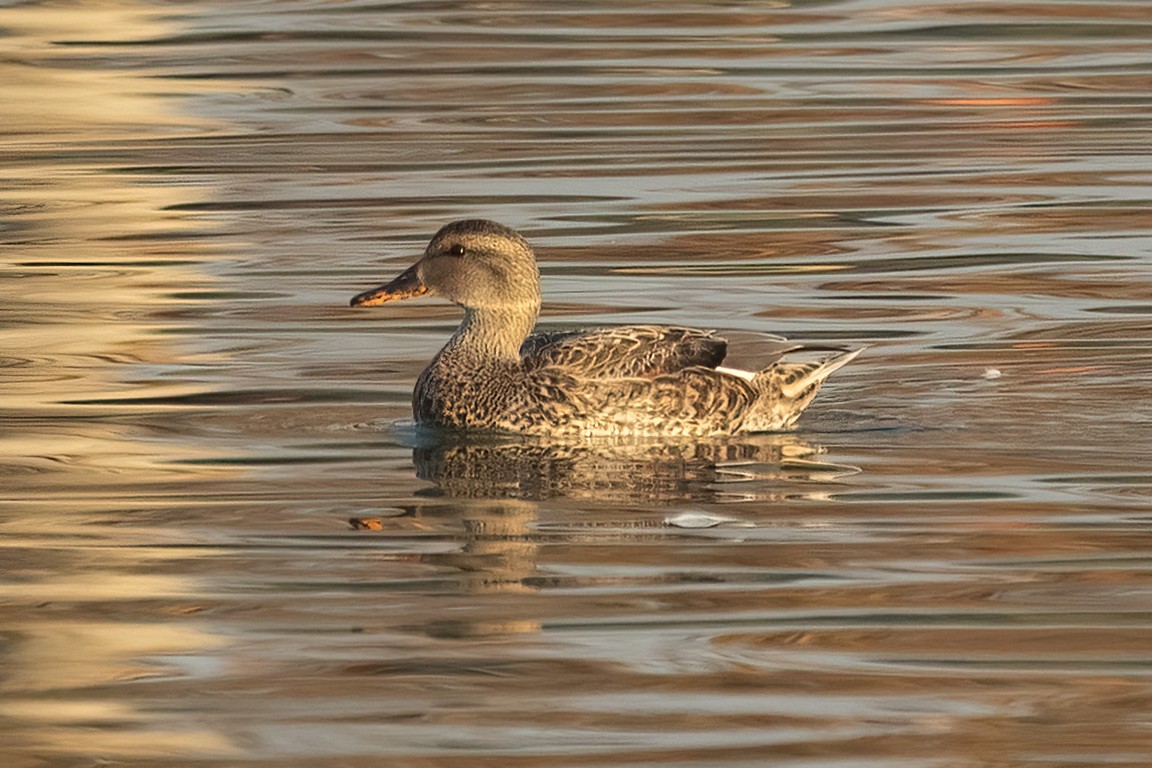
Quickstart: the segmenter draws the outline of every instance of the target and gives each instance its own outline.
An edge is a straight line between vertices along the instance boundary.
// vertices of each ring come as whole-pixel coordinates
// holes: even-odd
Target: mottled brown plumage
[[[785,349],[764,369],[756,373],[720,368],[728,343],[710,331],[649,325],[625,326],[594,330],[532,333],[540,308],[539,275],[533,250],[517,232],[489,220],[465,220],[446,225],[436,234],[419,261],[388,284],[353,297],[353,306],[369,306],[428,293],[444,296],[464,308],[465,316],[456,332],[418,378],[412,401],[417,422],[450,429],[501,431],[543,435],[719,435],[783,429],[791,426],[827,376],[854,358],[861,350],[830,349],[834,356],[815,362],[787,362],[779,358],[804,347]]]
[[[534,333],[521,346],[520,355],[529,370],[551,366],[579,370],[582,376],[601,378],[646,377],[678,371],[690,366],[716,368],[726,356],[727,342],[710,331],[676,327],[637,325],[588,330]]]

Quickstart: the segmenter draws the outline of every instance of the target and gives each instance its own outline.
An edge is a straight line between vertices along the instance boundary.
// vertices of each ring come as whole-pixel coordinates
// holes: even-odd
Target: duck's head
[[[389,283],[356,295],[350,302],[352,306],[371,306],[422,295],[439,295],[471,310],[500,309],[537,311],[540,303],[539,274],[534,253],[525,239],[512,229],[489,220],[473,219],[453,222],[442,227],[432,239],[419,260]]]

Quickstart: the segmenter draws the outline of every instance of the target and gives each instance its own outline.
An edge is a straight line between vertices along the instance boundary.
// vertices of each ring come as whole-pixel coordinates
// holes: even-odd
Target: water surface
[[[0,186],[0,751],[6,766],[618,766],[1146,765],[1152,762],[1152,397],[1152,20],[1143,1],[1002,3],[875,0],[749,4],[300,3],[29,2],[0,10],[3,182]],[[714,442],[552,447],[514,441],[428,442],[408,424],[411,383],[459,319],[455,308],[431,300],[357,311],[346,300],[407,267],[441,223],[464,216],[488,216],[521,229],[539,249],[549,327],[657,321],[722,329],[749,366],[767,334],[870,348],[832,380],[795,432]]]

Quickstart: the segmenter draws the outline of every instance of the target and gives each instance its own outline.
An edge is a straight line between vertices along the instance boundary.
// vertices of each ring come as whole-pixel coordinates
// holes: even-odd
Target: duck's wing
[[[565,369],[549,366],[529,372],[520,393],[531,401],[532,420],[509,425],[515,431],[532,431],[554,435],[568,432],[594,436],[648,435],[699,436],[730,434],[741,430],[743,423],[752,412],[760,392],[755,383],[702,366],[691,366],[675,372],[643,377],[576,377]]]
[[[778,361],[756,373],[732,369],[689,366],[675,371],[645,376],[588,376],[569,367],[545,366],[529,371],[517,393],[526,399],[520,412],[532,417],[507,426],[511,430],[555,435],[570,431],[590,435],[654,435],[707,436],[778,430],[790,427],[816,394],[823,380],[856,357],[862,351],[831,347],[799,348],[805,352],[836,352],[832,357],[797,363]]]
[[[688,328],[646,325],[635,325],[589,330],[543,333],[531,335],[522,345],[521,354],[526,369],[556,368],[581,378],[645,378],[674,373],[692,367],[716,368],[724,358],[727,350],[727,342],[712,332]]]

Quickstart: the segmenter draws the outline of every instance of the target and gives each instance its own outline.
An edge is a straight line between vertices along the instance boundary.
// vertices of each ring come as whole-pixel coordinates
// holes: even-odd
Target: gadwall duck
[[[790,428],[817,392],[823,380],[857,356],[861,350],[794,347],[781,351],[758,373],[722,367],[728,342],[707,330],[647,325],[625,326],[591,330],[532,333],[541,307],[538,269],[533,249],[517,231],[486,219],[451,222],[437,232],[418,261],[386,285],[355,295],[351,306],[371,306],[422,295],[441,295],[465,309],[459,327],[415,382],[413,410],[417,423],[454,430],[497,431],[548,436],[645,435],[716,436]],[[817,362],[785,362],[784,354],[806,350],[833,351],[833,355]]]

